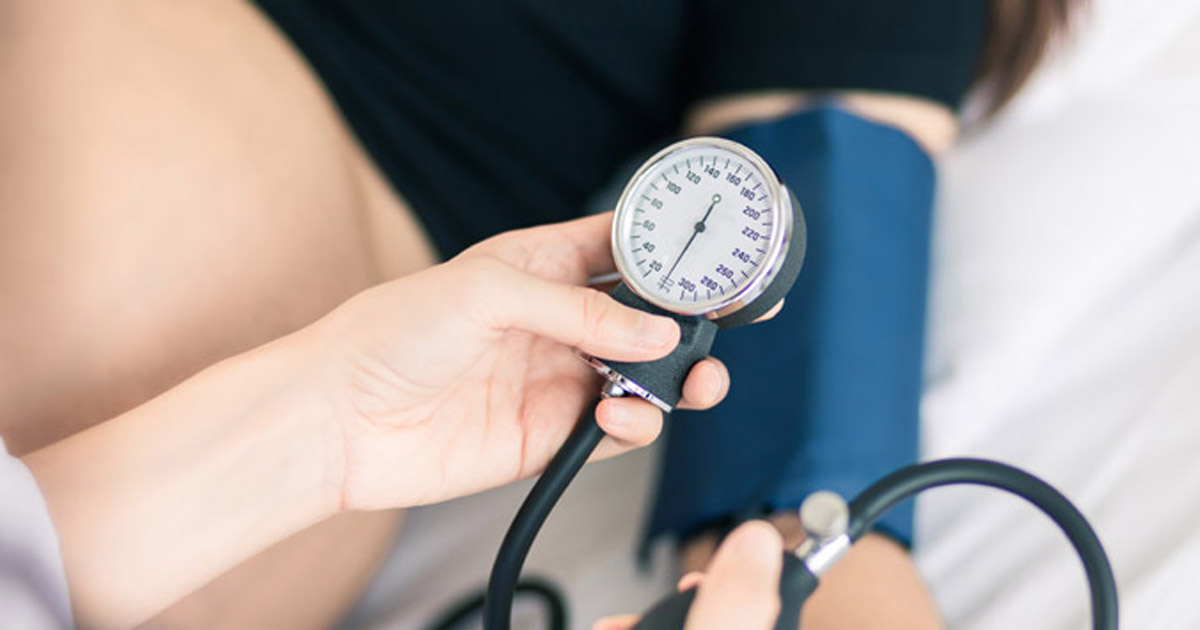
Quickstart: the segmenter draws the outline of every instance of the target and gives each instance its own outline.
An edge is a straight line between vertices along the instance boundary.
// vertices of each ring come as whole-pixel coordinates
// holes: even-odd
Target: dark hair
[[[1032,73],[1057,35],[1067,31],[1069,19],[1087,0],[992,0],[988,19],[987,34],[976,79],[989,91],[988,114],[995,113],[1012,99]]]

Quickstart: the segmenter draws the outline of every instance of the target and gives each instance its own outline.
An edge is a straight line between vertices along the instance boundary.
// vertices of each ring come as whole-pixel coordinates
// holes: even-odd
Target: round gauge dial
[[[662,309],[682,314],[721,317],[736,310],[761,293],[775,274],[786,251],[792,216],[791,198],[774,173],[759,156],[738,143],[718,138],[698,138],[673,144],[650,159],[631,180],[618,205],[613,234],[614,256],[623,278],[634,292]]]

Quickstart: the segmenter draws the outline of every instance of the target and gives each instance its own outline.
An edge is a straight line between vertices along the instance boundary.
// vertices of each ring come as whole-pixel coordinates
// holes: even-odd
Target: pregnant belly
[[[387,186],[338,115],[318,81],[284,38],[249,4],[231,1],[41,1],[0,4],[0,86],[0,241],[0,430],[13,452],[28,452],[137,406],[207,366],[302,327],[365,287],[431,264],[434,256],[402,199]],[[164,627],[326,627],[353,600],[394,530],[394,515],[358,515],[322,526],[278,547],[199,593],[161,621]]]

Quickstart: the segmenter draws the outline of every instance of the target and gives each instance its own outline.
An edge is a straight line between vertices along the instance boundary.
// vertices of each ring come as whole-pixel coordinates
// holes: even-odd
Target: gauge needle
[[[670,277],[698,235],[706,230],[706,222],[715,207],[721,200],[721,196],[717,194],[712,197],[710,205],[699,222],[695,224],[693,233],[661,282],[659,286],[665,286]]]

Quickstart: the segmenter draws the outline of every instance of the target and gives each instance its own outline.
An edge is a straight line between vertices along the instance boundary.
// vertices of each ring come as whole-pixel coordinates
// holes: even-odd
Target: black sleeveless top
[[[586,200],[630,157],[675,135],[686,108],[704,98],[767,89],[861,89],[916,95],[955,107],[971,81],[985,21],[986,0],[614,0],[258,0],[261,6],[309,60],[372,158],[416,212],[442,256],[449,257],[474,242],[505,230],[578,216]]]

